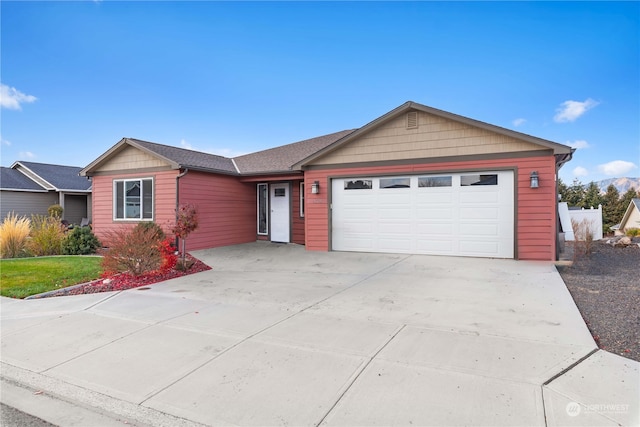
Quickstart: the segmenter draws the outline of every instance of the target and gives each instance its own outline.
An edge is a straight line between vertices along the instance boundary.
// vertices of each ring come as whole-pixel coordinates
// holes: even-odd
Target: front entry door
[[[280,184],[271,184],[270,189],[271,223],[271,241],[278,242],[282,242],[286,243],[290,242],[290,199],[289,195],[290,187],[288,183],[282,183]]]

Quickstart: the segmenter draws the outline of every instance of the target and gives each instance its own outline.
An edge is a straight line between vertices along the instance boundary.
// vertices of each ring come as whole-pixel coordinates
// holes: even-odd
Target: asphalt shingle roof
[[[281,146],[245,155],[233,158],[241,174],[249,174],[268,173],[290,171],[293,165],[355,131],[353,130],[346,130]]]
[[[78,176],[81,169],[81,167],[58,165],[30,162],[24,161],[20,161],[21,164],[51,184],[59,190],[70,190],[87,191],[91,189],[92,182],[85,177]]]
[[[27,190],[31,191],[35,190],[46,191],[45,189],[19,171],[8,167],[1,167],[0,172],[0,187],[4,190]]]
[[[189,168],[208,171],[215,171],[235,174],[236,170],[231,159],[222,156],[181,148],[169,146],[131,138],[125,138],[130,142],[146,149],[185,168]]]

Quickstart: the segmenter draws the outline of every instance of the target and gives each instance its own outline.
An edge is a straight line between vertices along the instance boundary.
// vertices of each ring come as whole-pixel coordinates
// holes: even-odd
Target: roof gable
[[[491,135],[495,142],[494,150],[521,151],[552,150],[559,164],[569,161],[574,150],[567,146],[454,114],[409,101],[330,145],[297,163],[294,167],[302,168],[311,164],[336,163],[351,158],[360,161],[376,161],[375,156],[368,156],[376,150],[379,157],[387,159],[404,155],[415,158],[416,152],[428,157],[436,157],[452,155],[458,155],[466,150],[473,153],[473,149],[465,149],[465,146],[474,146],[482,138]],[[405,123],[408,112],[415,112],[421,124],[412,128]],[[357,143],[367,138],[371,138],[366,144],[361,142],[361,148],[347,149],[349,145]],[[425,125],[433,125],[435,132],[430,135],[431,129],[420,130],[419,127]],[[450,141],[455,139],[458,146],[445,146],[448,137]],[[371,148],[372,146],[384,144],[388,147]],[[345,154],[337,155],[337,150],[346,150]],[[402,146],[392,146],[396,143],[403,144]],[[429,154],[424,150],[432,150]]]
[[[146,155],[145,158],[154,160],[153,166],[162,166],[174,169],[191,169],[217,173],[232,174],[236,174],[237,172],[232,160],[225,157],[197,151],[164,145],[132,138],[124,138],[91,163],[81,171],[81,174],[89,176],[93,175],[110,162],[114,161],[119,156],[124,156],[132,152],[131,148],[138,150]]]
[[[18,161],[13,164],[11,168],[17,171],[47,190],[64,191],[73,191],[88,192],[91,188],[91,182],[86,178],[79,176],[80,167],[50,164],[22,161]]]
[[[0,172],[0,186],[2,190],[6,190],[40,192],[46,192],[47,190],[25,175],[18,170],[6,167],[1,167]]]
[[[634,210],[640,217],[640,198],[633,198],[629,204],[627,208],[619,225],[619,229],[625,229],[628,221],[631,217]]]

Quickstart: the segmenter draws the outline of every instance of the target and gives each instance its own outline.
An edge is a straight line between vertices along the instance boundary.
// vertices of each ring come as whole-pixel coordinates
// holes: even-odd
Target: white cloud
[[[36,157],[32,152],[28,151],[23,151],[18,153],[18,155],[20,159],[32,159]]]
[[[609,176],[622,176],[635,169],[637,169],[637,167],[634,163],[626,161],[620,160],[616,160],[604,164],[598,165],[598,170],[602,173]]]
[[[32,103],[38,99],[34,96],[25,94],[12,87],[0,83],[0,106],[4,108],[16,110],[21,110],[21,103]]]
[[[186,139],[181,139],[180,144],[182,148],[189,149],[193,149],[192,145],[185,140]]]
[[[590,98],[589,98],[583,102],[569,100],[562,103],[559,108],[556,109],[556,114],[554,117],[554,121],[558,123],[572,122],[600,103]]]
[[[527,120],[523,118],[517,118],[512,121],[513,126],[518,127],[524,124]]]
[[[575,177],[583,177],[588,175],[588,171],[586,168],[579,166],[575,168],[574,168],[572,172]]]
[[[578,140],[571,142],[572,141],[567,141],[566,145],[568,145],[573,148],[578,149],[583,149],[590,148],[590,144],[587,141],[583,140]]]
[[[10,141],[5,139],[0,136],[0,145],[9,146],[11,146],[11,142]]]

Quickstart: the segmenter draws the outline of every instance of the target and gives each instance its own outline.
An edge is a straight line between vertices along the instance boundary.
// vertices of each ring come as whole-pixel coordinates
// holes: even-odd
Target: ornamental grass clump
[[[14,258],[25,255],[26,246],[29,234],[30,234],[30,220],[24,216],[18,217],[14,212],[10,212],[0,225],[0,258]]]
[[[34,256],[41,256],[60,255],[62,252],[62,244],[65,237],[65,230],[58,216],[54,216],[32,215],[31,220],[31,225],[30,238],[27,244],[28,249]]]

